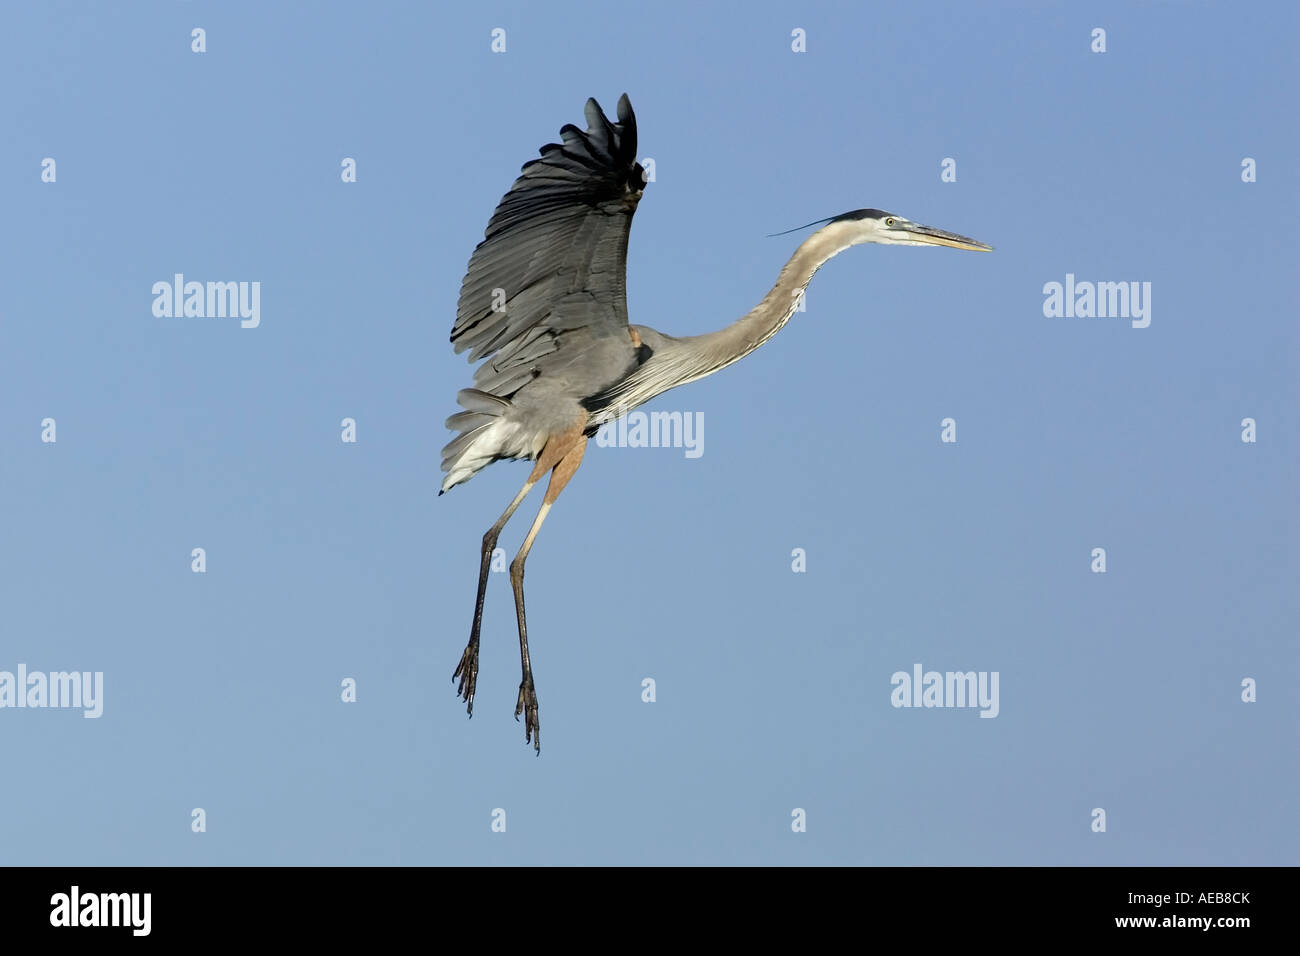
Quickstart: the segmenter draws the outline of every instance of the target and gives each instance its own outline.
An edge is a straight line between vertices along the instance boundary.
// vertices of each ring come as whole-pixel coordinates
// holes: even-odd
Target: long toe
[[[530,680],[521,684],[515,714],[517,721],[522,714],[525,719],[526,744],[532,743],[536,752],[540,753],[540,728],[537,699],[535,689]]]
[[[475,694],[478,669],[478,656],[476,647],[467,647],[462,657],[461,661],[453,675],[453,680],[460,679],[457,692],[459,697],[465,700],[467,707],[467,713],[472,716],[473,703]]]

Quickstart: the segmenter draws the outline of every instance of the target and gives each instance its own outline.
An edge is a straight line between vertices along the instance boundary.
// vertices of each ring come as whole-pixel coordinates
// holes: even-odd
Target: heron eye
[[[895,223],[895,219],[892,217],[888,217],[885,221],[886,226],[892,227]]]

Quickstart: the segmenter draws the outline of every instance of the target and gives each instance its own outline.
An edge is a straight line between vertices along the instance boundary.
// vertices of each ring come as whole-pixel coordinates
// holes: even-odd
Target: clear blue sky
[[[104,712],[0,709],[0,862],[27,864],[545,864],[1293,864],[1297,862],[1297,376],[1294,4],[783,4],[316,4],[88,2],[7,5],[0,23],[0,254],[0,605],[0,669],[103,671]],[[513,718],[519,653],[507,575],[491,577],[476,716],[468,722],[450,679],[469,631],[480,536],[520,486],[528,466],[503,462],[437,499],[443,423],[472,370],[447,342],[465,262],[518,168],[594,95],[609,108],[627,90],[656,173],[632,228],[628,291],[632,320],[682,335],[723,326],[758,302],[801,237],[765,234],[866,205],[989,241],[996,253],[858,247],[823,268],[794,322],[748,359],[648,407],[704,415],[705,450],[594,447],[533,548],[526,585],[544,745],[536,759]],[[1000,713],[891,707],[891,674],[915,666],[1000,674]],[[189,279],[261,282],[261,321],[154,317],[152,286],[179,271]],[[1043,286],[1076,280],[1151,282],[1151,323],[1043,316]],[[512,555],[541,498],[527,504],[501,541]],[[358,183],[340,182],[342,158],[357,159]],[[1107,29],[1107,53],[1090,52],[1092,28]],[[191,53],[191,28],[206,29],[207,53]],[[1242,183],[1242,158],[1256,159],[1258,182]],[[340,441],[342,419],[356,419],[358,442]],[[346,677],[357,680],[357,703],[339,701]]]

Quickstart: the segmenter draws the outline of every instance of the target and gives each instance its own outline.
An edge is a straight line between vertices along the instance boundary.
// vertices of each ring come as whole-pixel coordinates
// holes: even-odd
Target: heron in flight
[[[483,537],[477,592],[470,637],[453,677],[472,717],[479,665],[480,635],[490,563],[501,530],[536,484],[550,472],[542,505],[510,567],[523,671],[514,716],[524,715],[526,739],[540,752],[538,705],[528,646],[523,585],[526,558],[548,513],[582,462],[587,440],[605,423],[675,387],[701,379],[741,359],[767,341],[789,321],[815,271],[850,245],[874,243],[992,251],[987,244],[876,209],[860,209],[808,224],[821,226],[797,248],[756,308],[720,331],[677,338],[629,321],[624,291],[629,228],[647,181],[638,160],[636,121],[626,94],[617,102],[618,123],[611,123],[594,98],[585,103],[586,131],[568,123],[560,131],[562,143],[544,145],[502,198],[469,261],[450,338],[457,353],[468,350],[470,363],[480,362],[472,386],[457,393],[461,411],[446,420],[447,428],[460,433],[442,449],[443,494],[498,459],[526,459],[536,462],[522,488]]]

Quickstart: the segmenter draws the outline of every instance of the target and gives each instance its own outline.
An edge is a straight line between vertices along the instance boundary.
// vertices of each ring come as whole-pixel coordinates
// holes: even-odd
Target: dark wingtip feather
[[[589,98],[587,106],[586,116],[591,134],[599,137],[599,142],[615,157],[616,133],[614,127],[597,102],[594,98]]]
[[[635,160],[637,148],[637,134],[636,119],[627,93],[622,93],[617,105],[617,113],[622,131],[622,141],[625,147],[625,155],[631,160]]]

